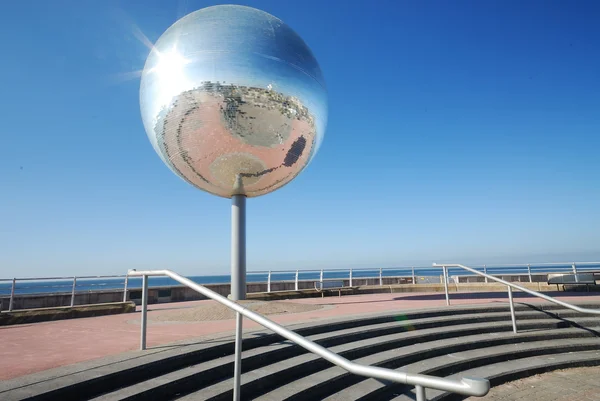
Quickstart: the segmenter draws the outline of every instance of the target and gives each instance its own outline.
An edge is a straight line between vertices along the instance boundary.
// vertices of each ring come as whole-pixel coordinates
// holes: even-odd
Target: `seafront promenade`
[[[2,341],[2,354],[0,360],[0,380],[5,380],[100,358],[122,354],[124,358],[139,355],[140,327],[139,307],[138,312],[125,314],[0,327],[0,337]],[[417,309],[436,308],[447,309],[443,293],[395,293],[388,294],[348,295],[340,297],[310,298],[276,301],[243,301],[246,306],[285,326],[337,318],[349,318],[393,311],[401,317],[403,313]],[[148,315],[148,332],[147,343],[150,351],[162,348],[181,347],[231,335],[236,327],[232,313],[213,301],[200,301],[150,305]],[[459,293],[452,293],[451,305],[505,304],[508,310],[506,293]],[[546,294],[567,302],[600,301],[600,294],[557,292]],[[515,293],[515,303],[537,304],[541,300],[519,293]],[[257,324],[246,319],[244,323],[244,333],[265,332]]]

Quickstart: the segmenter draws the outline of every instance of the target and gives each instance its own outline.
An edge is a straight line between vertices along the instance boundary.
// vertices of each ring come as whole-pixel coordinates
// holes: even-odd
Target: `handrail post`
[[[514,305],[513,297],[512,288],[511,286],[507,286],[508,290],[508,294],[510,306],[511,316],[513,328],[513,333],[517,334],[517,329],[515,312]]]
[[[575,279],[575,282],[578,283],[579,281],[579,279],[577,275],[577,271],[575,262],[572,263],[572,268]]]
[[[233,401],[240,401],[241,385],[241,369],[242,337],[242,323],[243,316],[238,312],[236,312],[236,326],[235,349],[234,376]]]
[[[531,265],[529,264],[527,265],[528,271],[529,281],[530,283],[533,282],[532,277],[531,269]]]
[[[246,197],[243,195],[233,195],[231,199],[231,271],[231,295],[233,300],[241,300],[246,299],[247,288],[246,255]]]
[[[379,278],[380,286],[383,286],[382,268],[380,268],[379,271]]]
[[[448,307],[450,304],[449,294],[448,285],[448,274],[447,267],[445,266],[443,266],[443,278],[445,291],[446,303]]]
[[[352,287],[353,285],[353,276],[352,269],[350,269],[349,274],[349,286]]]
[[[148,291],[148,276],[143,274],[142,279],[142,303],[141,328],[140,349],[145,351],[146,347],[146,339],[147,317]]]
[[[416,284],[416,282],[415,269],[413,265],[412,270],[412,284]]]
[[[296,270],[295,277],[295,290],[298,291],[299,287],[298,283],[299,279],[299,272],[300,271]]]
[[[128,281],[128,275],[126,275],[125,278],[123,294],[123,302],[126,302],[127,300]]]
[[[484,264],[484,274],[487,274],[487,266],[488,265]],[[485,283],[488,283],[488,279],[489,278],[485,277]]]
[[[426,392],[424,387],[419,385],[418,384],[415,388],[416,394],[416,401],[427,401],[426,396]]]
[[[267,288],[267,292],[270,293],[271,291],[271,271],[268,272]]]
[[[320,280],[319,278],[321,288],[323,288],[323,269],[321,269],[320,272]]]
[[[75,299],[75,295],[77,278],[75,277],[73,277],[73,281],[72,290],[71,296],[70,307],[74,307]]]
[[[9,312],[13,310],[14,302],[14,298],[16,283],[16,278],[13,278],[12,282],[10,299],[9,302],[9,308],[8,310]]]

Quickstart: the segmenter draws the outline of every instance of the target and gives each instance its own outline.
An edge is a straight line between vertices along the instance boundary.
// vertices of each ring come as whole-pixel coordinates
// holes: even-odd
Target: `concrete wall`
[[[45,308],[37,308],[33,310],[16,310],[12,312],[4,312],[0,314],[0,326],[9,325],[35,323],[45,321],[49,321],[87,317],[99,316],[124,313],[130,313],[135,312],[136,306],[131,302],[119,302],[115,303],[107,303],[95,305],[82,305],[73,307]]]

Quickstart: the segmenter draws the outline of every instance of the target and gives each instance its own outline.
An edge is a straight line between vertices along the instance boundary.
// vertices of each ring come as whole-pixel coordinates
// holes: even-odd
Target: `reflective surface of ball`
[[[185,16],[169,28],[158,40],[147,59],[142,76],[140,92],[141,113],[146,132],[155,150],[172,171],[194,186],[218,196],[229,197],[233,195],[259,196],[273,191],[288,183],[302,171],[314,156],[323,138],[327,120],[327,99],[324,80],[319,66],[310,49],[296,33],[279,19],[265,12],[248,7],[224,5],[205,8]]]

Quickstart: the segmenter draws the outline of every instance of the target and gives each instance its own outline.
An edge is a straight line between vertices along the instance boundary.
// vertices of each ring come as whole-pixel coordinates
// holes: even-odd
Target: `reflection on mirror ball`
[[[140,93],[141,113],[146,132],[155,150],[172,171],[196,187],[219,196],[244,195],[250,197],[266,194],[288,183],[302,171],[314,156],[323,138],[327,120],[327,98],[324,80],[319,66],[310,49],[292,29],[277,18],[260,10],[242,6],[223,5],[201,9],[180,19],[159,38],[149,55],[142,74]]]

